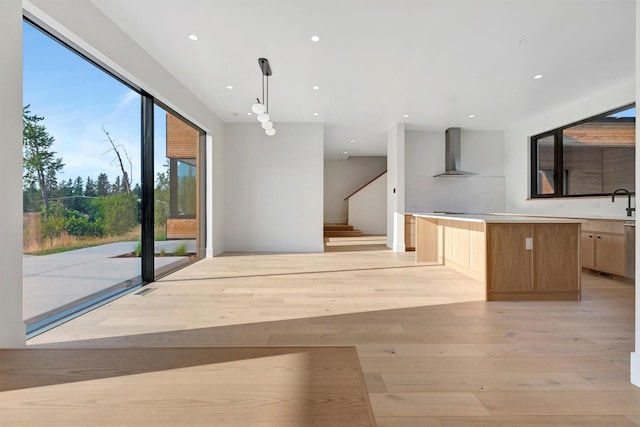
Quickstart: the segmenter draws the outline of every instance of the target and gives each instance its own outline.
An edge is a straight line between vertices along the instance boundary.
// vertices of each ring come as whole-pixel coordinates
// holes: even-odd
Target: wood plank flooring
[[[332,426],[369,427],[374,421],[354,347],[282,348],[239,348],[69,349],[0,350],[0,426],[39,426],[46,425],[69,426],[179,426],[192,425],[213,426],[264,427]]]
[[[483,285],[446,267],[413,261],[415,254],[353,248],[345,252],[329,252],[322,254],[230,254],[201,261],[151,285],[155,290],[141,297],[129,295],[30,340],[29,348],[211,347],[238,346],[356,346],[378,427],[435,426],[640,426],[640,389],[629,384],[629,354],[634,348],[634,286],[591,275],[583,275],[583,302],[485,302]]]

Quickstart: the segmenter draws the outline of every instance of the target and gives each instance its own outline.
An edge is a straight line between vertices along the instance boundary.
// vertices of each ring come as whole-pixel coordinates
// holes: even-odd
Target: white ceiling
[[[554,109],[595,92],[635,78],[635,0],[190,0],[91,0],[100,9],[226,122],[255,122],[255,118],[246,115],[256,97],[261,96],[261,73],[256,59],[267,57],[274,73],[270,80],[270,114],[277,127],[278,122],[320,122],[325,124],[325,156],[385,155],[387,132],[395,122],[405,122],[408,129],[442,130],[453,125],[475,130],[500,129],[531,116]],[[316,44],[309,39],[316,34],[322,39]],[[196,34],[200,40],[191,42],[187,35]],[[537,74],[545,76],[534,81]]]

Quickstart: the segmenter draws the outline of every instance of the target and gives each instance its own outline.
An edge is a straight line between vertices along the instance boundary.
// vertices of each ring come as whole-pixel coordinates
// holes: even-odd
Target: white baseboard
[[[630,357],[631,379],[631,383],[639,387],[640,387],[640,352],[632,352]]]
[[[393,251],[396,252],[405,252],[405,244],[396,242],[397,243],[394,243]]]

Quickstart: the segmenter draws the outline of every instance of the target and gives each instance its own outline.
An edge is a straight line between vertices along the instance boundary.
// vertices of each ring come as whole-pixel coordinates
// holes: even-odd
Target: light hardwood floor
[[[394,253],[385,249],[360,250],[345,248],[346,252],[329,252],[322,254],[230,254],[202,261],[149,285],[156,289],[144,296],[129,295],[30,340],[29,348],[205,347],[218,346],[356,346],[378,427],[437,426],[640,426],[640,390],[629,383],[629,356],[634,344],[634,286],[583,274],[583,302],[485,302],[483,285],[446,267],[414,262],[415,253]]]
[[[351,347],[201,348],[53,349],[0,350],[0,426],[63,426],[67,427],[142,426],[146,427],[201,426],[268,427],[328,426],[365,427],[373,426],[373,418],[355,349]]]

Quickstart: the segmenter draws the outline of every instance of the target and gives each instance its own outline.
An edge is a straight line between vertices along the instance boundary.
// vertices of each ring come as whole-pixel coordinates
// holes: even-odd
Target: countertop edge
[[[569,223],[579,224],[587,222],[587,219],[568,218],[548,217],[540,217],[521,215],[489,215],[467,214],[411,214],[416,217],[448,220],[469,222],[490,223]]]

